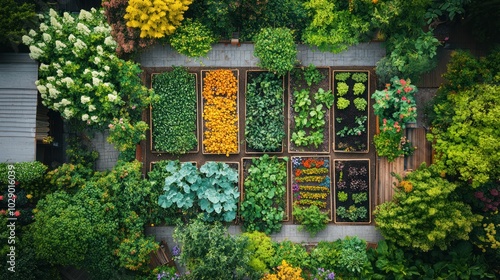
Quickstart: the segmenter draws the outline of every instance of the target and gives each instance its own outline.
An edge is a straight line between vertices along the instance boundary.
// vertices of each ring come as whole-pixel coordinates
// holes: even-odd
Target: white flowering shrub
[[[77,17],[66,13],[61,16],[55,11],[51,9],[48,15],[40,15],[41,21],[38,31],[31,30],[28,35],[23,36],[23,43],[29,46],[31,58],[40,62],[39,71],[39,77],[36,84],[43,100],[43,104],[52,109],[59,112],[66,119],[78,119],[93,127],[107,127],[114,118],[128,118],[133,123],[140,121],[141,112],[149,104],[151,93],[142,85],[139,75],[142,71],[137,64],[119,59],[115,54],[116,43],[110,35],[111,30],[105,19],[103,12],[93,9],[89,11],[82,10]]]

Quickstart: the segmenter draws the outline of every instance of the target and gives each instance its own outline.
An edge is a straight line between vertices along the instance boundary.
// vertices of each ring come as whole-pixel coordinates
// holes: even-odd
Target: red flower
[[[404,79],[400,79],[400,82],[402,86],[405,86],[406,85],[406,81]]]
[[[406,101],[407,99],[404,95],[402,98],[402,101]]]
[[[397,93],[400,94],[401,92],[400,88],[399,90],[398,88]]]
[[[3,215],[1,216],[5,215],[6,211],[3,209],[1,210],[0,211],[0,215]]]
[[[3,200],[3,196],[0,196],[0,201]]]
[[[16,212],[15,210],[14,216],[19,217],[21,214],[19,210],[17,210]]]
[[[408,93],[413,90],[412,89],[411,87],[405,87],[404,90],[407,94]]]

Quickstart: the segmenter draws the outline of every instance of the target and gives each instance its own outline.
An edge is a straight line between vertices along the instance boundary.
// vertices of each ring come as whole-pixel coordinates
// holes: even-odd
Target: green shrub
[[[412,248],[423,251],[428,251],[436,247],[445,250],[452,241],[468,239],[473,226],[483,218],[471,212],[470,206],[458,200],[454,193],[458,185],[440,177],[436,167],[432,165],[428,168],[422,165],[419,169],[408,174],[405,180],[410,182],[413,186],[413,190],[409,191],[401,190],[395,192],[393,201],[386,202],[377,206],[374,213],[377,226],[381,231],[386,240],[397,243],[398,245]]]
[[[272,267],[271,265],[275,252],[273,245],[272,239],[264,233],[256,231],[252,232],[246,232],[242,234],[242,236],[248,238],[248,244],[246,248],[247,251],[251,252],[251,255],[249,265],[255,270],[259,273],[264,273],[269,272]]]
[[[17,51],[17,47],[21,42],[21,36],[27,34],[29,28],[30,22],[34,21],[36,16],[35,11],[35,7],[32,3],[22,2],[20,3],[13,0],[0,0],[0,13],[4,15],[0,21],[0,44],[5,45],[10,44],[13,49]]]
[[[294,217],[300,225],[298,228],[300,230],[305,230],[309,233],[310,237],[314,237],[321,231],[325,229],[329,220],[328,214],[323,212],[315,205],[304,208],[294,205],[293,210],[293,215]]]
[[[259,66],[272,72],[274,72],[279,76],[285,75],[288,71],[292,70],[296,62],[296,58],[297,52],[295,43],[292,35],[290,29],[286,28],[264,28],[258,33],[254,39],[255,45],[254,54],[259,60]]]
[[[293,242],[289,240],[285,240],[281,242],[275,242],[274,244],[275,254],[273,260],[272,267],[277,267],[281,264],[283,260],[294,267],[299,267],[303,269],[309,268],[307,263],[309,258],[306,248],[301,244]]]
[[[251,252],[246,249],[248,245],[248,239],[241,236],[230,236],[227,231],[220,223],[210,224],[206,224],[200,219],[195,219],[189,224],[176,227],[173,234],[174,240],[180,244],[181,251],[178,260],[181,264],[186,266],[190,273],[186,279],[246,279],[243,277],[252,275],[253,271],[250,268],[249,263],[251,256]]]
[[[180,26],[176,28],[174,33],[169,37],[169,41],[172,47],[178,52],[189,57],[206,57],[208,53],[212,48],[212,44],[216,42],[215,36],[210,29],[201,23],[197,21],[193,21],[190,19],[185,19]]]

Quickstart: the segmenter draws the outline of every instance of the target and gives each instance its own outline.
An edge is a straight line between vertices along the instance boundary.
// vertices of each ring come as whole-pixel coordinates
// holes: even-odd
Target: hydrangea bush
[[[113,119],[128,119],[133,127],[140,120],[142,111],[150,101],[151,93],[141,83],[139,75],[141,71],[138,65],[130,61],[124,61],[115,55],[116,43],[110,35],[111,30],[104,17],[103,12],[93,9],[89,11],[82,10],[77,17],[65,12],[62,16],[52,9],[47,15],[40,15],[41,22],[38,31],[31,30],[28,35],[23,36],[23,43],[29,46],[31,58],[40,62],[39,71],[39,79],[35,82],[41,95],[43,104],[49,108],[61,113],[63,118],[69,120],[82,120],[88,127],[97,128],[103,128],[108,126]]]

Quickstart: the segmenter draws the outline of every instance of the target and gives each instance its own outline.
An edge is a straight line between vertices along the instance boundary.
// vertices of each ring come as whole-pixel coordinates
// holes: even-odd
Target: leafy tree
[[[474,188],[489,181],[494,181],[500,179],[500,171],[496,167],[500,165],[500,155],[498,151],[500,147],[500,133],[497,128],[497,122],[500,115],[500,105],[498,101],[500,96],[499,75],[499,68],[494,66],[499,60],[500,50],[490,54],[486,59],[478,60],[463,51],[454,53],[448,67],[448,71],[443,75],[447,81],[439,90],[433,104],[433,111],[430,116],[433,127],[427,138],[433,141],[437,156],[437,164],[448,174],[468,183]]]
[[[482,217],[472,213],[470,206],[460,200],[456,194],[457,184],[450,182],[443,178],[439,177],[438,169],[434,166],[427,167],[423,166],[408,174],[404,181],[412,185],[412,188],[400,188],[395,192],[393,200],[382,204],[378,205],[374,213],[377,226],[381,231],[385,239],[396,243],[400,246],[411,248],[425,252],[437,247],[443,250],[447,248],[453,240],[467,240],[474,225],[481,221]]]

